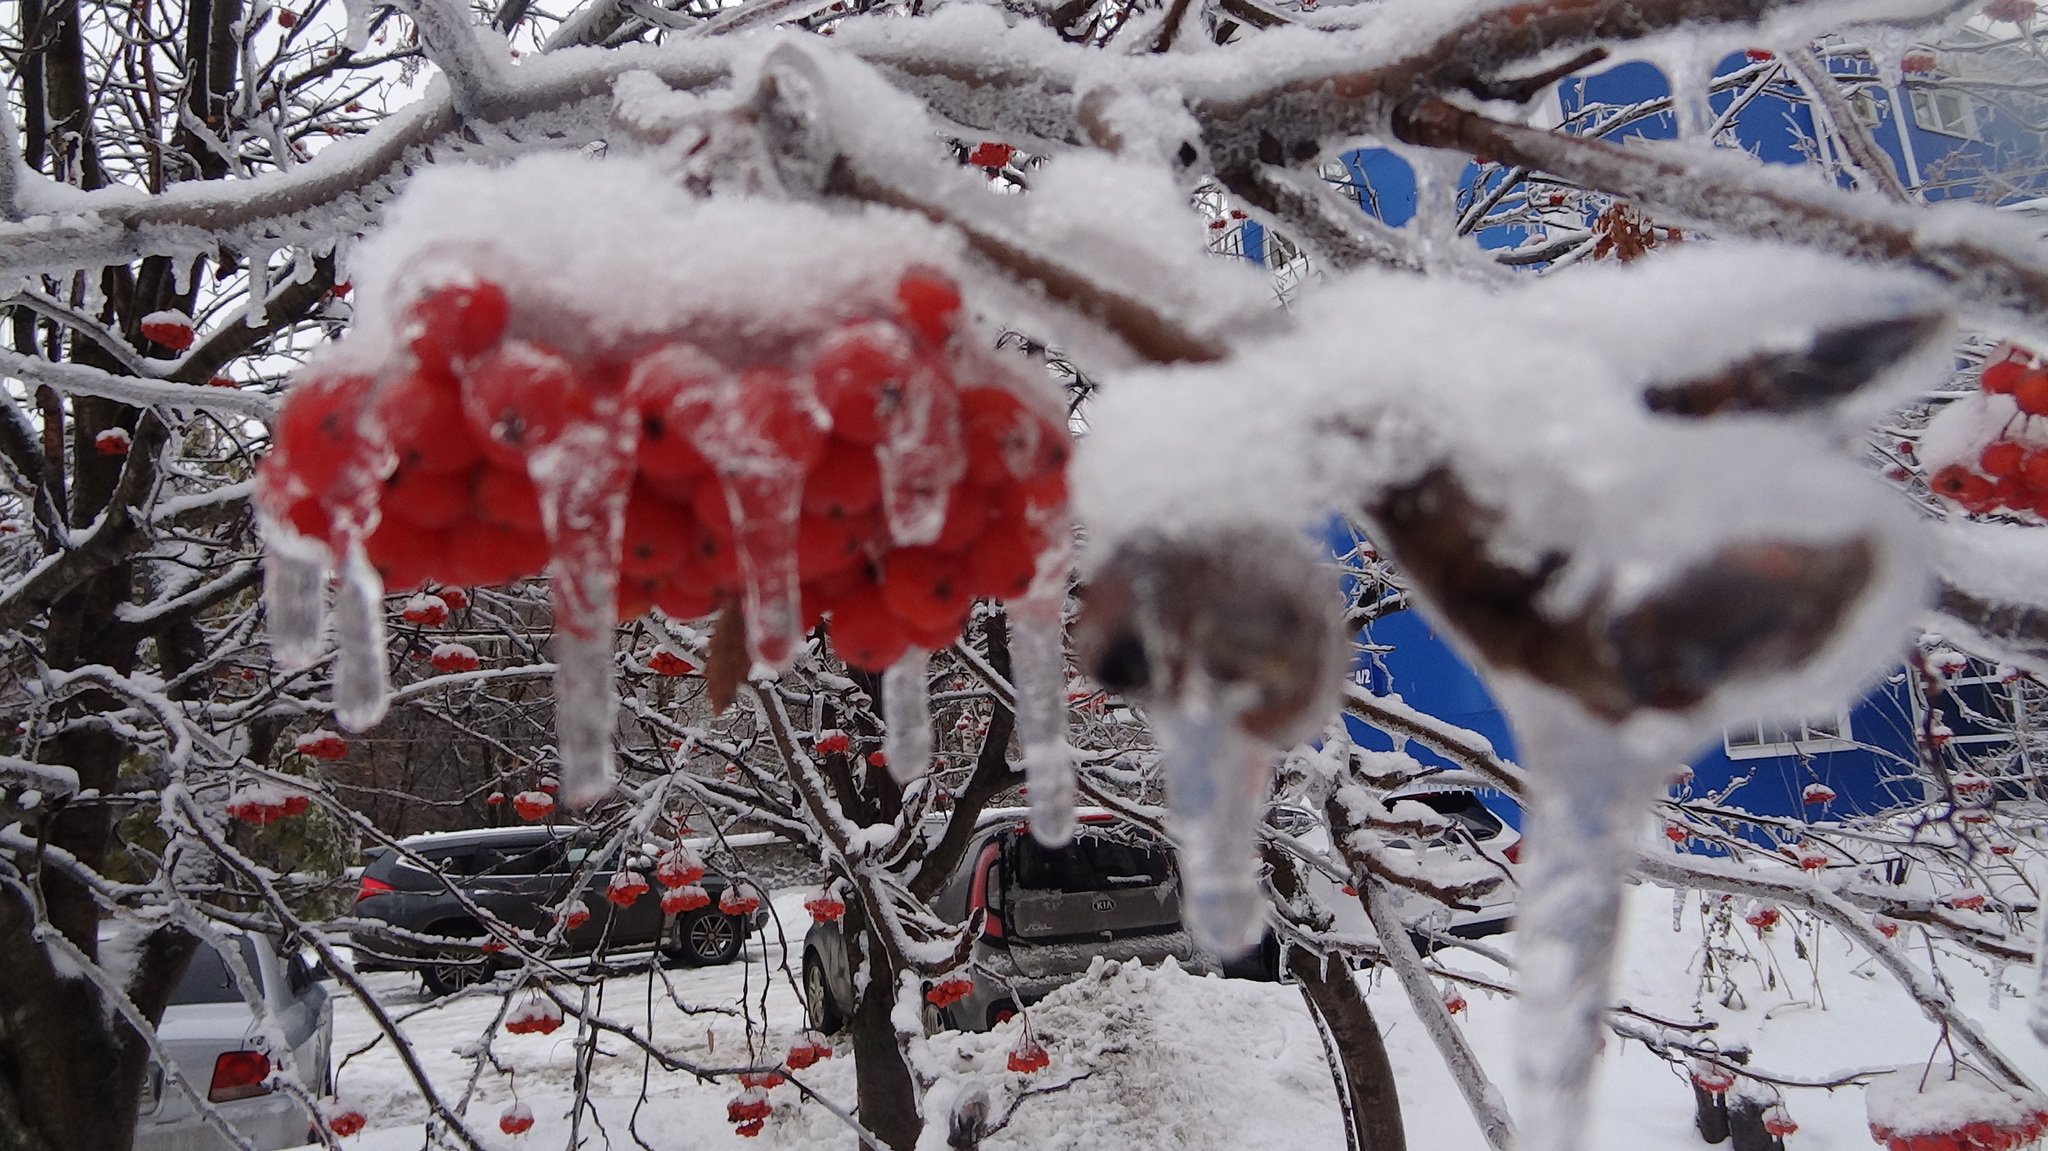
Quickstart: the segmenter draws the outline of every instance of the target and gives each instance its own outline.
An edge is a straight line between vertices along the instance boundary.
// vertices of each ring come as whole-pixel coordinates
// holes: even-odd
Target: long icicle
[[[928,687],[929,652],[914,647],[907,650],[901,658],[884,671],[882,684],[884,719],[884,754],[890,774],[898,783],[906,784],[929,771],[934,741]]]
[[[564,799],[575,806],[587,806],[611,791],[616,702],[612,640],[625,507],[630,487],[636,424],[615,411],[600,411],[592,420],[567,428],[556,441],[529,456],[528,468],[537,489],[550,548],[550,597],[556,619],[554,636],[556,735]]]
[[[1056,848],[1069,842],[1074,834],[1076,785],[1072,750],[1067,743],[1066,677],[1060,595],[1043,595],[1012,602],[1008,607],[1010,645],[1018,731],[1026,768],[1031,831],[1040,844]]]
[[[1526,797],[1528,857],[1524,865],[1517,928],[1522,993],[1518,1019],[1523,1151],[1575,1151],[1588,1144],[1592,1084],[1611,988],[1623,888],[1645,812],[1662,776],[1655,765],[1669,761],[1628,746],[1614,727],[1589,716],[1568,699],[1527,687],[1503,694],[1532,781]]]
[[[369,560],[359,539],[351,539],[340,568],[334,618],[337,651],[333,690],[336,721],[351,731],[364,731],[384,718],[389,704],[389,675],[386,658],[382,581]]]

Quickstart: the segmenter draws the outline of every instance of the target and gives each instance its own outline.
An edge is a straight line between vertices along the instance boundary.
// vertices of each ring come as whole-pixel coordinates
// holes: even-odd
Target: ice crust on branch
[[[1892,492],[1831,446],[1823,424],[1660,417],[1645,402],[1646,384],[1710,376],[1767,348],[1808,346],[1820,329],[1937,309],[1932,289],[1908,275],[1873,276],[1815,256],[1725,247],[1666,255],[1641,267],[1492,290],[1363,274],[1300,305],[1301,335],[1248,346],[1222,366],[1138,373],[1107,386],[1076,467],[1076,502],[1092,535],[1088,564],[1107,591],[1155,580],[1152,598],[1195,616],[1188,633],[1221,627],[1229,609],[1201,606],[1204,563],[1219,563],[1247,522],[1312,528],[1334,509],[1363,518],[1429,610],[1489,675],[1523,745],[1531,837],[1522,900],[1524,1139],[1536,1151],[1576,1147],[1607,1000],[1621,891],[1642,813],[1671,763],[1734,717],[1835,705],[1888,663],[1927,592],[1924,531]],[[1150,706],[1172,764],[1177,720],[1206,710]],[[1365,354],[1344,320],[1371,314],[1380,337]],[[1088,672],[1108,685],[1119,661],[1098,656]]]

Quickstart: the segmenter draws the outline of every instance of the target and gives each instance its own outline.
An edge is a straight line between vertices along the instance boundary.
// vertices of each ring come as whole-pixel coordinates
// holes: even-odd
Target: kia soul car
[[[159,1043],[196,1094],[207,1100],[244,1140],[259,1151],[299,1146],[309,1141],[313,1117],[292,1093],[276,1088],[273,1076],[285,1062],[222,954],[203,942],[196,950],[156,1029]],[[329,1093],[333,1022],[330,998],[300,955],[280,950],[269,937],[229,934],[263,1006],[290,1049],[291,1072],[307,1094],[318,1097]],[[165,1068],[153,1060],[147,1069],[134,1146],[139,1151],[225,1151],[235,1145],[202,1117],[186,1093],[167,1077]]]
[[[497,960],[478,949],[484,928],[458,895],[511,927],[541,936],[552,930],[558,909],[581,899],[591,913],[586,923],[566,931],[566,950],[573,954],[658,948],[675,960],[694,965],[724,964],[739,956],[747,932],[765,922],[765,910],[745,918],[720,911],[719,898],[729,884],[722,875],[707,875],[699,882],[713,902],[707,907],[670,916],[660,906],[661,887],[653,881],[654,849],[624,853],[626,864],[643,875],[649,886],[631,905],[622,907],[606,899],[606,886],[620,865],[620,852],[593,859],[603,844],[577,829],[532,826],[424,834],[400,841],[406,852],[375,848],[362,874],[354,914],[360,922],[351,933],[358,968],[417,970],[430,994],[446,995],[490,976]]]
[[[1178,875],[1167,847],[1140,829],[1110,823],[1107,812],[1085,813],[1072,843],[1057,849],[1043,847],[1030,835],[1023,810],[1003,809],[983,813],[960,869],[932,902],[935,911],[947,920],[966,923],[977,909],[986,915],[972,956],[977,972],[968,996],[944,1008],[926,1004],[927,1030],[985,1030],[1086,971],[1096,958],[1157,963],[1170,956],[1196,974],[1218,970],[1214,959],[1199,949],[1181,923]],[[839,922],[816,923],[806,936],[802,971],[814,1026],[826,1032],[838,1031],[854,1001],[853,979]]]

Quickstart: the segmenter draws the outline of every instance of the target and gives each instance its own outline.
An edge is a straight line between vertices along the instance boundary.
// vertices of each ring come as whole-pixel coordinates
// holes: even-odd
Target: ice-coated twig
[[[1905,958],[1902,950],[1877,931],[1866,914],[1841,897],[1798,872],[1779,877],[1726,864],[1701,856],[1640,852],[1632,860],[1632,870],[1642,878],[1669,885],[1765,898],[1781,905],[1801,907],[1817,915],[1852,939],[1886,969],[1935,1025],[2009,1083],[2032,1090],[2039,1089],[2014,1061],[2004,1055],[1974,1021],[1960,1010],[1939,980],[1920,971]]]
[[[1913,198],[1902,185],[1890,159],[1877,144],[1834,78],[1810,46],[1801,45],[1779,55],[1797,76],[1801,86],[1823,106],[1835,132],[1846,148],[1860,177],[1867,179],[1876,191],[1894,202],[1911,203]]]
[[[455,109],[463,115],[488,116],[494,112],[505,86],[510,62],[486,46],[468,17],[465,7],[446,0],[395,0],[395,6],[409,16],[418,28],[428,57],[440,68],[450,87]]]
[[[1384,953],[1392,964],[1412,1007],[1436,1047],[1489,1146],[1498,1151],[1505,1151],[1515,1144],[1515,1127],[1504,1101],[1444,1005],[1444,998],[1425,968],[1405,925],[1396,911],[1384,885],[1361,873],[1358,880],[1361,897]]]
[[[2028,233],[1986,208],[1974,213],[1966,204],[1943,210],[1953,220],[1939,232],[1924,230],[1925,211],[1854,194],[1816,182],[1807,172],[1765,172],[1748,160],[1673,146],[1627,146],[1497,121],[1434,97],[1405,105],[1394,118],[1394,131],[1407,143],[1479,153],[1542,170],[1636,202],[1660,218],[1727,234],[1816,248],[1854,258],[1894,262],[1938,276],[1964,299],[2013,312],[2039,329],[2048,329],[2048,266],[2023,254],[2037,247]]]
[[[270,421],[276,413],[276,400],[262,393],[236,388],[197,386],[160,379],[117,375],[84,364],[51,361],[25,355],[6,349],[0,349],[0,374],[49,387],[61,394],[97,396],[140,407],[161,406],[198,411],[213,411]]]

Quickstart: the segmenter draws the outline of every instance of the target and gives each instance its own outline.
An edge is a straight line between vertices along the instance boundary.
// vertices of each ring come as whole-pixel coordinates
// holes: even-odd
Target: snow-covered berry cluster
[[[610,537],[560,506],[578,501],[618,515],[616,614],[630,619],[655,606],[677,619],[703,617],[725,602],[745,603],[755,653],[773,664],[787,661],[800,632],[830,613],[838,654],[860,667],[883,669],[911,646],[936,650],[957,637],[973,597],[1019,597],[1033,585],[1041,557],[1063,544],[1067,434],[1058,414],[1007,368],[965,350],[958,288],[941,272],[914,266],[868,311],[772,347],[686,329],[633,347],[589,346],[572,355],[547,338],[558,317],[531,314],[496,282],[474,276],[427,290],[405,310],[404,345],[388,363],[309,367],[288,397],[261,473],[262,503],[271,522],[341,553],[358,534],[387,588],[510,582],[590,551],[563,536],[576,529]],[[407,620],[437,627],[447,616],[424,592],[407,604]],[[649,669],[671,676],[693,669],[674,656]],[[609,473],[599,458],[607,451],[631,454]]]
[[[1923,464],[1929,469],[1929,486],[1934,493],[1973,514],[2003,513],[2048,519],[2048,420],[2037,423],[2035,417],[2048,416],[2048,367],[2038,366],[2031,352],[2006,344],[1988,360],[1979,375],[1979,392],[1950,404],[1929,425],[1918,449]]]

